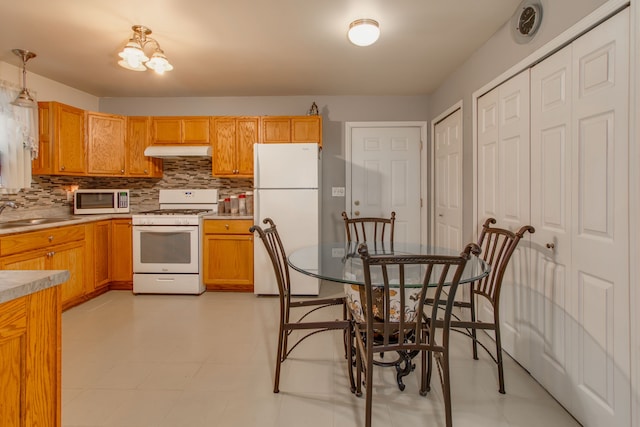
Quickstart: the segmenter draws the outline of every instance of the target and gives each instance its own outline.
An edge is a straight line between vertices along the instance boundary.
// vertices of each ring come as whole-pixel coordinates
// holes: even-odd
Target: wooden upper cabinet
[[[210,143],[209,132],[209,117],[152,117],[152,144],[172,144],[181,143],[193,145],[206,145]]]
[[[34,174],[77,175],[86,175],[85,129],[85,114],[84,110],[56,102],[39,102],[39,154],[32,164]]]
[[[258,141],[259,117],[220,117],[218,118],[212,118],[211,124],[212,146],[213,150],[212,161],[212,175],[222,177],[244,177],[249,178],[253,176],[253,144]]]
[[[322,146],[322,116],[279,116],[275,117],[261,117],[261,143],[304,143],[308,142],[317,143]]]
[[[51,102],[38,102],[38,109],[39,137],[39,148],[38,157],[32,161],[32,174],[35,175],[53,174],[53,144],[52,119],[52,109]]]
[[[127,128],[125,148],[125,168],[128,176],[143,177],[162,177],[163,171],[163,163],[162,159],[155,158],[144,156],[144,149],[151,144],[150,132],[151,128],[151,117],[127,117]]]
[[[124,116],[91,112],[86,112],[87,134],[86,140],[87,158],[87,173],[91,175],[114,176],[124,176],[126,171],[125,168],[125,143],[126,121]]]

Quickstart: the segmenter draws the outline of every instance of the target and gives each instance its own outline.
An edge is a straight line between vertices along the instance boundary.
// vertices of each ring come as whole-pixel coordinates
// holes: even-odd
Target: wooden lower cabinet
[[[5,302],[0,304],[0,387],[2,391],[2,401],[0,405],[0,425],[5,426],[30,426],[59,427],[61,423],[61,325],[60,286],[54,286],[20,298]]]
[[[111,268],[111,289],[128,290],[132,290],[133,278],[133,262],[132,258],[133,254],[132,245],[132,226],[131,219],[117,219],[111,221],[111,249],[109,257]]]
[[[87,256],[93,259],[91,263],[93,267],[92,271],[93,277],[92,286],[87,287],[87,292],[106,290],[111,281],[111,267],[110,263],[111,255],[111,220],[102,220],[90,224],[91,230],[91,240],[88,240],[89,244],[88,247],[93,249],[87,252]]]
[[[77,226],[59,227],[37,231],[4,236],[0,238],[0,268],[7,270],[70,270],[70,279],[61,286],[62,308],[65,309],[83,302],[87,289],[87,283],[93,285],[92,276],[89,272],[91,267],[88,263],[89,259],[86,254],[86,242],[87,234],[85,225],[75,225]]]
[[[203,251],[203,279],[207,290],[242,291],[253,292],[253,234],[248,231],[253,224],[252,220],[215,219],[215,220],[204,220]]]

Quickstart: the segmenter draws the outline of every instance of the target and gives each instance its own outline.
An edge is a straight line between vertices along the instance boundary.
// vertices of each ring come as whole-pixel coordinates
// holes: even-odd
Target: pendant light
[[[162,74],[167,71],[171,71],[173,68],[157,41],[149,36],[152,32],[150,28],[140,25],[132,25],[133,34],[123,49],[118,55],[122,59],[117,62],[122,67],[134,71],[144,71],[148,69],[152,70],[159,74]],[[153,45],[154,49],[150,59],[145,53],[143,49],[146,45]]]
[[[22,63],[22,70],[23,76],[22,85],[22,89],[18,96],[11,104],[17,106],[29,108],[37,108],[37,103],[31,95],[26,87],[26,62],[32,58],[36,57],[36,54],[27,50],[19,49],[13,49],[12,52],[17,56],[21,57]]]

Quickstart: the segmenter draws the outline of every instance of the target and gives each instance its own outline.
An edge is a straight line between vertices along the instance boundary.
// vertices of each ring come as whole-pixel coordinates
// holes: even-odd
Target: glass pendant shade
[[[171,71],[173,68],[162,51],[158,49],[152,55],[151,59],[147,62],[145,64],[147,68],[151,69],[157,73],[162,75],[166,71]]]
[[[129,41],[123,49],[118,55],[123,59],[117,63],[127,69],[135,71],[145,71],[146,69],[143,64],[145,62],[149,60],[149,59],[144,53],[139,43],[134,40],[135,39],[130,39]]]
[[[358,46],[368,46],[376,42],[380,35],[380,31],[378,22],[372,19],[358,19],[350,24],[348,32],[348,37],[351,42],[352,43]]]
[[[30,108],[37,108],[37,103],[26,88],[23,88],[19,94],[16,98],[11,104],[16,106]]]

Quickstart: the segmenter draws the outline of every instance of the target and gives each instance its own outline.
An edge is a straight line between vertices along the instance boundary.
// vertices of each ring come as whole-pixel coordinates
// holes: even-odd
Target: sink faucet
[[[13,202],[11,201],[6,201],[8,202],[4,202],[4,204],[0,205],[0,213],[2,213],[6,207],[10,207],[14,209],[17,209],[18,206]]]

